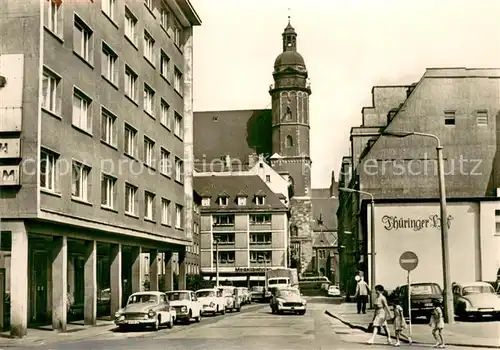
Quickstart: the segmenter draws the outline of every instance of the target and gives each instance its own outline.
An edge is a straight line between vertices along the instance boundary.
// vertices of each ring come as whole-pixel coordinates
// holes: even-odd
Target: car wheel
[[[172,329],[174,324],[174,319],[172,316],[170,322],[167,323],[166,326],[168,329]]]
[[[157,317],[154,324],[153,325],[153,329],[154,331],[158,331],[160,327],[161,320],[160,316],[157,316]]]
[[[118,330],[121,332],[123,332],[127,330],[127,326],[125,325],[118,325]]]
[[[241,310],[241,307],[240,307],[235,310],[238,312],[242,311]]]
[[[301,311],[300,310],[299,315],[305,315],[306,311]]]
[[[221,314],[224,315],[225,315],[226,311],[225,307],[223,307],[221,311]]]
[[[189,324],[191,322],[193,315],[192,316],[192,312],[190,309],[189,312],[188,316],[185,321],[186,324]]]
[[[198,323],[201,321],[202,317],[201,311],[200,310],[198,317],[195,318],[195,321]]]
[[[219,305],[218,307],[217,305],[216,312],[214,312],[214,315],[218,314],[219,313],[220,313],[219,309]]]

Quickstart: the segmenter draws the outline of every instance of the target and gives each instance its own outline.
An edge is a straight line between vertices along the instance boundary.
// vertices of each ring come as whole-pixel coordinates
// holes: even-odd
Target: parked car
[[[489,283],[483,282],[470,282],[468,283],[456,283],[453,288],[453,295],[455,315],[462,318],[473,316],[481,317],[486,315],[490,315],[498,317],[500,316],[500,299],[496,294],[494,289]]]
[[[193,291],[185,290],[178,291],[171,291],[165,293],[170,304],[175,309],[176,313],[176,321],[182,321],[188,324],[194,318],[195,322],[200,322],[202,317],[202,305],[198,300],[195,293]]]
[[[251,299],[250,294],[247,287],[237,287],[239,295],[241,296],[241,304],[243,305],[251,303]]]
[[[282,314],[285,312],[289,312],[296,313],[302,315],[306,314],[306,301],[302,297],[300,291],[296,288],[289,287],[287,288],[277,288],[274,292],[270,304],[271,309],[273,314],[277,313]]]
[[[264,300],[264,287],[262,286],[252,286],[250,290],[250,297],[252,301],[261,302]]]
[[[134,326],[151,326],[154,330],[158,330],[160,326],[165,325],[169,328],[172,328],[175,320],[175,312],[169,303],[165,294],[161,292],[141,292],[132,294],[128,299],[126,306],[115,313],[115,324],[121,329]]]
[[[222,286],[220,287],[219,287],[222,292],[226,302],[226,311],[241,311],[241,297],[238,293],[238,291],[235,287],[229,286]]]
[[[210,289],[201,289],[196,292],[196,296],[199,301],[202,305],[202,314],[205,314],[209,313],[213,315],[218,313],[225,314],[225,300],[222,294],[221,290],[214,288]]]
[[[420,283],[411,283],[411,307],[412,319],[419,317],[426,317],[429,321],[434,308],[433,305],[433,299],[438,299],[441,303],[443,300],[443,295],[442,290],[438,284],[430,282],[424,282]],[[392,292],[388,299],[389,303],[398,298],[403,309],[405,317],[409,317],[408,308],[408,285],[401,285]]]
[[[330,285],[327,292],[328,292],[328,296],[336,297],[341,296],[341,293],[338,287],[334,285]]]

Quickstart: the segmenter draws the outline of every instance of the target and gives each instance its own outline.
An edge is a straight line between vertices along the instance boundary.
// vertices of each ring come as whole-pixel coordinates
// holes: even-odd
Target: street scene
[[[0,6],[0,349],[165,349],[358,349],[399,347],[453,349],[500,348],[500,34],[497,1],[454,0],[407,2],[388,0],[336,1],[262,0],[3,0]]]

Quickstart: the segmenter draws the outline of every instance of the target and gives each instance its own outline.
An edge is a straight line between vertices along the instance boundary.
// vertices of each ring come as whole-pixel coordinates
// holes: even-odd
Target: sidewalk
[[[496,321],[476,322],[457,322],[452,325],[445,325],[443,333],[446,345],[459,346],[493,348],[500,348],[500,322]],[[366,331],[373,317],[373,310],[367,310],[367,314],[357,314],[356,303],[345,303],[338,305],[333,305],[324,312],[337,319],[350,327]],[[426,321],[422,320],[417,323],[412,324],[412,338],[414,343],[435,345],[435,341],[431,333],[431,329]],[[389,324],[390,330],[393,334],[392,324]],[[407,327],[405,334],[409,333]]]
[[[114,322],[102,320],[98,320],[96,326],[87,326],[83,325],[83,321],[76,321],[68,324],[65,332],[52,331],[52,325],[36,328],[29,328],[27,336],[20,338],[12,338],[9,332],[0,332],[0,349],[10,347],[32,347],[54,343],[64,341],[75,341],[98,337],[105,334],[109,334],[111,330],[115,328]]]

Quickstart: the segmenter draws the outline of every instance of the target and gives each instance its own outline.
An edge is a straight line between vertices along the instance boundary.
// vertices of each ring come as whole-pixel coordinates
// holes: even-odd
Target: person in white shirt
[[[361,312],[366,315],[366,304],[368,301],[368,297],[370,293],[370,289],[367,283],[365,282],[363,277],[360,277],[360,279],[357,284],[355,295],[355,296],[357,303],[357,313],[360,314]]]

